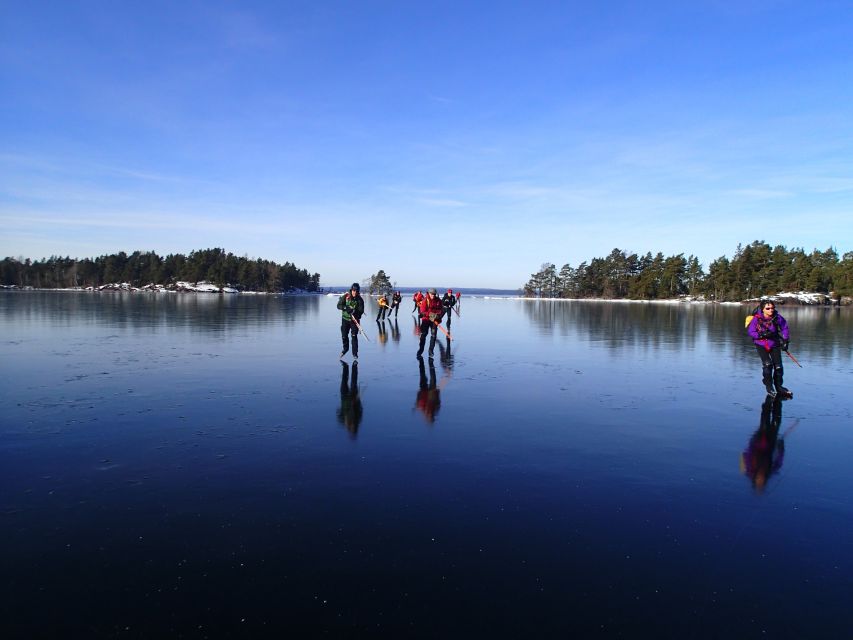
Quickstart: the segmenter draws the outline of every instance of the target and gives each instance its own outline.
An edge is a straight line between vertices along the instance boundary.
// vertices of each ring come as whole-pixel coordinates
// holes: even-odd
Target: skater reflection
[[[453,361],[453,357],[451,345],[451,339],[446,336],[443,344],[441,341],[438,342],[440,362],[444,373],[448,376],[452,375]]]
[[[400,331],[398,322],[395,315],[395,319],[392,321],[389,320],[390,329],[391,333],[391,338],[394,342],[399,343],[400,341]]]
[[[380,344],[384,347],[388,339],[385,322],[384,320],[381,321],[377,320],[378,334],[378,340]]]
[[[440,397],[440,391],[437,387],[436,382],[436,370],[432,359],[429,359],[429,380],[427,379],[425,363],[423,357],[418,357],[419,375],[419,388],[416,398],[416,408],[421,411],[426,421],[430,424],[434,423],[441,404]]]
[[[337,420],[349,431],[351,439],[355,439],[362,417],[363,410],[358,388],[358,365],[357,361],[353,363],[351,377],[349,364],[342,361],[342,372],[340,388],[341,405],[337,412]]]
[[[768,396],[762,404],[761,411],[760,425],[757,431],[751,437],[746,450],[741,454],[740,465],[741,470],[750,480],[754,489],[758,494],[763,492],[770,477],[781,469],[783,463],[785,450],[784,439],[778,435],[782,417],[782,400],[780,396]]]

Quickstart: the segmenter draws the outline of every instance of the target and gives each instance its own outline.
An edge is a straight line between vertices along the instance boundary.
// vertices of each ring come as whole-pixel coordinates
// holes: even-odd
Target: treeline
[[[125,252],[95,258],[77,259],[55,256],[37,261],[27,259],[22,261],[7,257],[0,264],[0,282],[6,286],[46,288],[96,287],[107,284],[125,282],[137,287],[153,284],[169,285],[180,281],[191,282],[207,281],[219,286],[229,286],[248,291],[276,292],[297,289],[315,291],[319,289],[320,273],[311,274],[289,262],[278,264],[273,261],[236,256],[219,248],[192,251],[189,255],[171,254],[163,258],[153,252],[134,252],[128,256]]]
[[[846,252],[841,259],[834,248],[806,253],[800,248],[789,250],[780,245],[773,247],[762,241],[756,241],[745,247],[739,245],[733,259],[722,256],[711,262],[706,271],[695,256],[682,254],[666,257],[661,253],[638,255],[614,248],[608,256],[585,261],[576,266],[567,263],[558,271],[554,264],[545,263],[522,288],[527,296],[562,298],[593,298],[666,299],[683,295],[704,296],[707,300],[736,301],[787,291],[805,291],[846,296],[853,296],[853,252]]]

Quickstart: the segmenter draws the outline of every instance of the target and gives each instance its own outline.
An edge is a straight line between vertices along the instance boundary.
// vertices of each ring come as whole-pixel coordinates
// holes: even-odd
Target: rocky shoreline
[[[53,289],[29,287],[19,287],[15,285],[0,285],[0,288],[7,290],[46,291],[77,291],[100,292],[142,292],[165,293],[204,293],[258,295],[279,295],[283,294],[294,295],[315,295],[323,291],[311,292],[299,289],[275,292],[251,291],[241,290],[228,285],[221,286],[205,281],[194,283],[180,281],[170,285],[152,284],[136,287],[128,283],[111,283],[95,287],[80,287],[57,289]]]

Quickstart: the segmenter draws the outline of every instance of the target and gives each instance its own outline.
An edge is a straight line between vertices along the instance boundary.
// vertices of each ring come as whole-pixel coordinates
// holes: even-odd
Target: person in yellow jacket
[[[378,299],[379,309],[379,313],[377,314],[376,321],[384,320],[386,312],[389,308],[388,300],[387,299],[386,294],[382,293]]]

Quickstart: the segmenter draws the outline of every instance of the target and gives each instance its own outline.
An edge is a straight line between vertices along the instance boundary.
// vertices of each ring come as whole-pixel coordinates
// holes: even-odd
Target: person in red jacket
[[[428,356],[433,359],[436,340],[437,328],[444,314],[444,308],[435,288],[430,288],[426,296],[421,301],[419,306],[420,316],[420,339],[419,348],[417,352],[417,357],[421,358],[424,349],[427,333],[431,333]]]
[[[414,293],[413,295],[414,306],[412,314],[418,311],[420,304],[424,297],[420,290]]]

